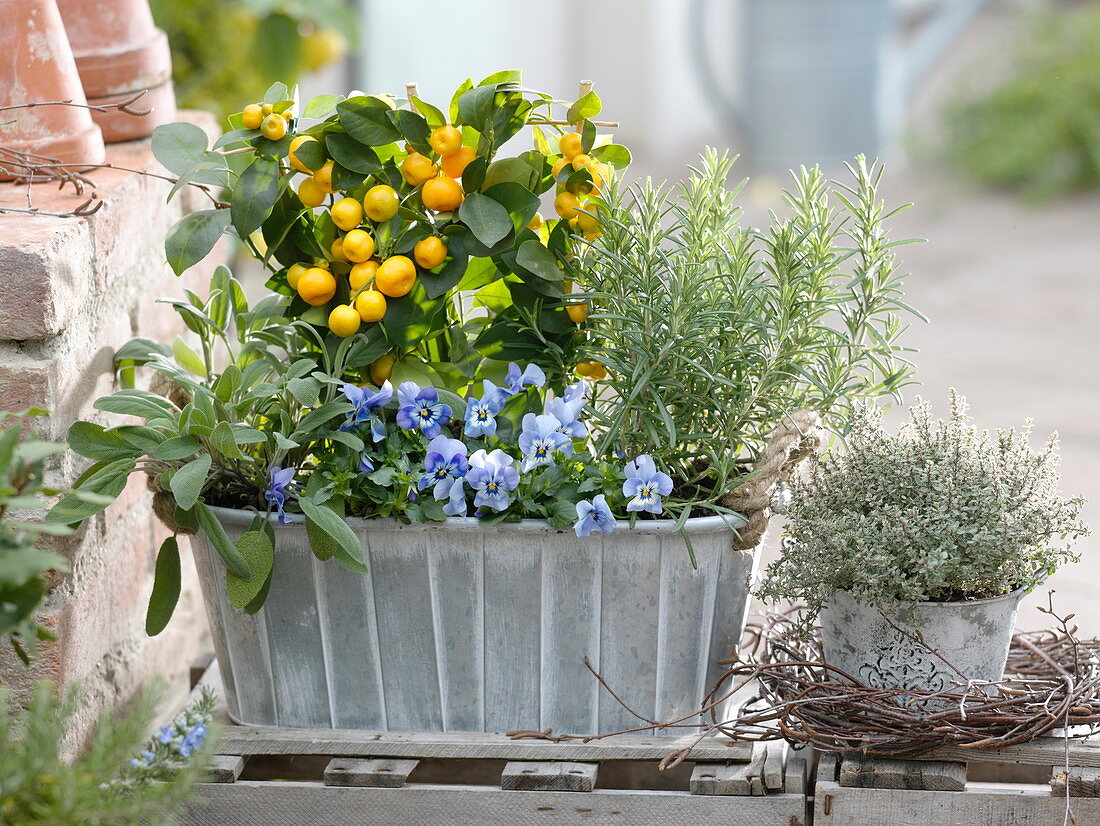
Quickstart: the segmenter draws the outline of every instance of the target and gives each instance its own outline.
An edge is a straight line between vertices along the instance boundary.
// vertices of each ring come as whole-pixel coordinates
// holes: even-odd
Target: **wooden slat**
[[[458,826],[555,826],[576,822],[629,824],[633,826],[682,826],[686,823],[721,824],[725,826],[786,826],[805,822],[805,797],[785,794],[741,799],[733,806],[728,798],[691,795],[687,793],[598,789],[586,795],[571,795],[558,792],[520,792],[481,787],[413,784],[403,789],[379,789],[327,787],[319,783],[240,781],[231,785],[204,785],[187,805],[181,826],[301,826],[305,824],[339,824],[343,826],[376,826],[380,824],[454,824]]]
[[[782,789],[784,784],[784,765],[787,753],[787,745],[785,741],[772,741],[764,744],[765,748],[765,756],[763,770],[763,779],[766,790],[773,791]]]
[[[1068,784],[1070,797],[1089,798],[1100,798],[1100,770],[1093,768],[1083,768],[1071,767],[1067,775],[1066,768],[1057,766],[1052,771],[1050,785],[1052,794],[1060,796],[1065,794]]]
[[[1051,766],[1063,765],[1065,761],[1065,742],[1059,738],[1049,737],[1036,740],[1029,743],[993,750],[965,749],[957,747],[945,747],[929,754],[913,758],[917,760],[940,760],[970,762],[1018,763]],[[1100,738],[1071,740],[1069,744],[1070,764],[1081,767],[1100,768]]]
[[[804,794],[806,790],[809,771],[809,755],[802,753],[797,754],[789,753],[786,760],[784,782],[784,791],[789,794]]]
[[[966,787],[966,763],[939,761],[913,761],[857,756],[844,756],[840,767],[839,784],[844,787],[861,788],[920,790],[940,791],[963,791]]]
[[[924,826],[986,824],[1011,824],[1015,826],[1052,826],[1063,823],[1066,801],[1045,791],[972,787],[963,792],[845,788],[834,781],[823,781],[819,776],[814,795],[814,826]],[[1079,825],[1100,823],[1100,800],[1078,798],[1072,800],[1072,811]]]
[[[244,757],[232,755],[216,755],[211,758],[207,771],[207,782],[214,783],[233,783],[238,779],[243,771],[245,764]]]
[[[220,741],[221,750],[235,754],[364,756],[385,757],[497,759],[514,760],[571,760],[592,762],[607,760],[659,760],[679,748],[694,745],[690,759],[697,761],[748,761],[751,757],[751,744],[708,737],[696,745],[697,737],[618,735],[586,743],[579,741],[554,742],[536,739],[513,740],[505,735],[481,733],[415,732],[389,732],[357,730],[263,728],[226,726]]]
[[[379,759],[335,758],[329,762],[324,771],[324,784],[330,786],[373,787],[378,788],[403,788],[407,783],[409,777],[420,762],[412,759]]]
[[[748,796],[753,794],[752,780],[747,774],[748,764],[704,763],[696,763],[689,782],[689,791],[695,795],[726,796]]]
[[[598,764],[563,761],[541,761],[537,762],[508,762],[501,775],[501,788],[505,790],[540,791],[592,792],[596,784],[598,773]]]

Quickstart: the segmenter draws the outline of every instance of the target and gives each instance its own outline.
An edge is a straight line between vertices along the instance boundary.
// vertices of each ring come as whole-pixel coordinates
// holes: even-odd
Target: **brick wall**
[[[119,425],[123,419],[91,409],[95,398],[113,390],[113,350],[136,334],[168,341],[185,330],[172,308],[153,303],[159,297],[181,297],[186,286],[204,296],[213,266],[225,259],[225,248],[180,279],[167,268],[162,245],[168,228],[186,212],[203,207],[205,196],[192,190],[168,204],[169,183],[119,170],[103,169],[90,174],[104,206],[88,218],[0,214],[0,409],[19,410],[35,405],[51,410],[43,436],[60,440],[75,417]],[[168,628],[158,638],[147,639],[143,628],[156,551],[167,532],[151,513],[150,496],[141,478],[134,477],[118,503],[86,523],[76,535],[59,541],[59,549],[70,561],[73,571],[54,588],[42,621],[57,632],[58,642],[43,646],[41,659],[28,669],[21,664],[5,641],[0,641],[0,679],[22,697],[36,678],[47,676],[64,683],[79,681],[85,692],[80,721],[85,728],[101,709],[118,706],[153,675],[164,675],[173,691],[184,685],[191,661],[207,646],[206,620],[187,541],[181,541],[184,579],[180,604]],[[163,173],[152,157],[146,141],[109,145],[107,161],[115,166]],[[54,185],[37,185],[31,192],[35,208],[45,211],[69,211],[87,197],[58,192]],[[87,463],[69,452],[60,455],[54,469],[60,481],[71,480]],[[0,206],[27,207],[27,187],[0,183]],[[180,115],[213,132],[213,119],[195,112]]]

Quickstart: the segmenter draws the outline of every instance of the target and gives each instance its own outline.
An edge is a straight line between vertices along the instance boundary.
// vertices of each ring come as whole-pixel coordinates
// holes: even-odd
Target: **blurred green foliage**
[[[342,58],[348,48],[357,44],[356,16],[344,0],[150,0],[156,24],[166,31],[171,45],[174,77],[180,106],[211,111],[223,122],[229,113],[240,111],[245,104],[260,100],[272,80],[280,80],[292,87],[301,75]]]
[[[1100,185],[1100,3],[1091,2],[1075,9],[1060,5],[1036,13],[1015,47],[1012,75],[993,91],[979,96],[962,94],[947,108],[947,153],[951,163],[983,183],[1015,189],[1031,199],[1044,200],[1072,191]]]

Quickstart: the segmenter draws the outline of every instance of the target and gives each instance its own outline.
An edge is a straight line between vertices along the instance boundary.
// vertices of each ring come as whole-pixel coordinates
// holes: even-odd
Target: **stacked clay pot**
[[[55,0],[0,0],[0,19],[5,23],[0,29],[0,107],[18,107],[28,103],[59,101],[85,102],[85,95],[62,20]],[[31,108],[9,108],[0,110],[0,147],[52,159],[65,164],[96,164],[104,161],[104,147],[101,132],[86,108],[64,105],[44,105]],[[0,157],[0,166],[7,167],[8,173],[0,168],[0,180],[7,180],[26,171]]]
[[[153,109],[151,113],[140,117],[116,109],[92,114],[108,143],[130,140],[147,136],[158,126],[176,119],[175,97],[171,79],[171,56],[166,34],[156,27],[147,0],[57,0],[88,101],[92,105],[122,101],[143,90],[146,94],[132,106],[138,110]]]

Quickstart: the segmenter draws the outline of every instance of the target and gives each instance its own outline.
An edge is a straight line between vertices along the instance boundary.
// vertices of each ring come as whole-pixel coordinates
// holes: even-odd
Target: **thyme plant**
[[[845,452],[831,453],[793,486],[786,540],[781,558],[769,567],[759,595],[766,600],[805,601],[811,619],[838,589],[850,591],[859,599],[878,605],[894,601],[955,601],[999,596],[1019,588],[1034,589],[1061,565],[1077,559],[1071,549],[1072,541],[1088,532],[1078,518],[1083,499],[1065,499],[1060,492],[1056,435],[1038,452],[1030,447],[1031,422],[1022,430],[979,431],[968,418],[966,401],[953,392],[949,418],[935,419],[928,404],[919,400],[895,435],[882,427],[881,412],[868,405],[856,408]]]
[[[744,183],[727,186],[734,158],[709,148],[688,179],[674,189],[647,180],[627,187],[618,180],[609,181],[598,204],[604,234],[589,247],[576,270],[576,282],[591,306],[584,357],[604,364],[608,371],[605,390],[593,404],[598,454],[659,456],[676,483],[675,498],[687,509],[699,505],[721,511],[716,501],[740,482],[747,467],[785,415],[798,408],[813,408],[836,430],[843,431],[848,408],[856,401],[886,395],[896,399],[912,370],[900,341],[908,316],[919,315],[902,301],[902,279],[894,249],[907,241],[889,241],[885,224],[901,209],[888,211],[876,193],[883,167],[859,157],[849,168],[851,184],[829,183],[817,168],[802,168],[785,199],[790,217],[770,216],[770,225],[760,230],[741,226],[737,196]]]

